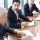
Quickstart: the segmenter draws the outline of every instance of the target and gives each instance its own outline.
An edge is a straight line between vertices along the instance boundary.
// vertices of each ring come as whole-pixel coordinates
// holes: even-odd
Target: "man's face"
[[[35,0],[30,0],[30,2],[33,6]]]
[[[5,23],[7,20],[7,13],[4,13],[0,18],[0,24],[5,25]]]
[[[15,10],[15,11],[19,10],[20,4],[19,2],[14,2],[12,5],[13,10]]]

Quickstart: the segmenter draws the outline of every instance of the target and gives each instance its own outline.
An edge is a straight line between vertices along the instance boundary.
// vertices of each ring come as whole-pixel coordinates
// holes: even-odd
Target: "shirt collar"
[[[18,11],[13,10],[13,7],[12,10],[16,13]]]
[[[29,7],[33,7],[31,6],[30,5],[30,1],[29,3]]]

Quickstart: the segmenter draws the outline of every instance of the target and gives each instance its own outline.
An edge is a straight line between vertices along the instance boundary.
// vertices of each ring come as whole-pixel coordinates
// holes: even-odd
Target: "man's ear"
[[[35,31],[36,36],[38,32],[38,28],[36,26]]]

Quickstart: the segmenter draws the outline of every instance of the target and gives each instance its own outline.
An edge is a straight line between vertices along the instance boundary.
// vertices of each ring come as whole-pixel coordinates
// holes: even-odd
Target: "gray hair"
[[[0,7],[0,18],[3,14],[4,13],[6,12],[7,14],[8,10],[6,8]]]

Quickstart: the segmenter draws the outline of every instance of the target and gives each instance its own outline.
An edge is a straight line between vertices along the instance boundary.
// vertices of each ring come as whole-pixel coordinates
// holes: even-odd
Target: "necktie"
[[[30,11],[32,11],[32,7],[30,7]]]

